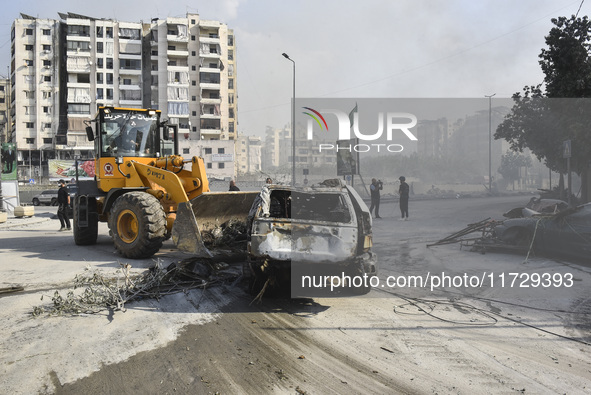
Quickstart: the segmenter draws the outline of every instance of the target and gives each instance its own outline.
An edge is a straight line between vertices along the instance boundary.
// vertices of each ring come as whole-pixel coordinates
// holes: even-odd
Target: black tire
[[[40,201],[36,198],[35,197],[32,201],[32,202],[34,206],[38,206],[40,205]]]
[[[149,258],[157,252],[161,247],[166,235],[166,215],[158,199],[145,192],[135,191],[126,193],[117,198],[110,212],[108,223],[116,249],[122,255],[128,258],[135,259]]]
[[[96,244],[98,235],[98,215],[96,211],[96,200],[94,199],[88,198],[88,227],[79,227],[81,211],[79,205],[75,203],[73,209],[73,231],[75,243],[77,245],[92,245]]]
[[[58,205],[57,198],[52,198],[51,201],[50,205],[52,206],[56,206]]]
[[[353,280],[349,285],[349,289],[353,295],[364,295],[368,294],[371,290],[369,279],[375,275],[368,275],[367,279],[367,283],[362,281],[360,284],[362,286],[354,286]],[[365,272],[362,267],[357,267],[353,266],[349,268],[350,275],[352,279],[355,277],[360,278],[364,277]],[[359,282],[356,283],[359,284]]]

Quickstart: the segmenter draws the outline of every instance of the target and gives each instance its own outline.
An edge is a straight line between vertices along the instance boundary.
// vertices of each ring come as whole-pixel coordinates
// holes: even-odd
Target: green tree
[[[520,168],[523,167],[529,168],[532,164],[531,157],[509,150],[502,156],[501,160],[501,164],[498,171],[509,184],[513,184],[515,180],[518,180],[520,176]]]
[[[562,157],[562,142],[569,139],[573,143],[571,162],[572,170],[582,177],[583,185],[583,200],[588,202],[587,189],[587,177],[591,155],[591,57],[589,53],[591,46],[591,23],[586,16],[581,18],[573,16],[569,18],[563,17],[551,20],[554,26],[545,38],[547,48],[542,49],[539,62],[545,76],[543,85],[523,87],[523,93],[519,92],[513,95],[514,105],[512,111],[496,130],[495,139],[503,138],[509,142],[512,150],[522,152],[524,148],[528,147],[537,158],[544,161],[548,167],[563,174],[566,170],[566,162]]]

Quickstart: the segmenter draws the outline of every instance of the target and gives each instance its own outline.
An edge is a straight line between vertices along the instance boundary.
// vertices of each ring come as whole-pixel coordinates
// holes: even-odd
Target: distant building
[[[236,144],[236,154],[237,174],[260,174],[262,170],[262,140],[260,137],[248,136],[243,135],[238,137]]]

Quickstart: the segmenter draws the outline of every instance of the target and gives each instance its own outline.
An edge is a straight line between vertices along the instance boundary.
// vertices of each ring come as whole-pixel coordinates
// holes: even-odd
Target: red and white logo
[[[114,166],[110,163],[105,163],[103,169],[104,167],[104,175],[107,176],[113,176],[113,174]]]

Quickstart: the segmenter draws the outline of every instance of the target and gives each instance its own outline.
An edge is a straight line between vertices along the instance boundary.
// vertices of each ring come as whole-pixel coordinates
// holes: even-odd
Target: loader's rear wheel
[[[122,194],[115,202],[110,212],[109,221],[109,226],[115,246],[119,253],[128,258],[135,259],[147,258],[155,254],[161,247],[166,234],[166,216],[158,199],[148,193],[136,191]]]

